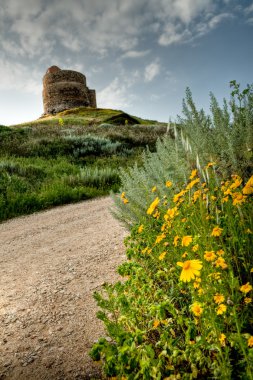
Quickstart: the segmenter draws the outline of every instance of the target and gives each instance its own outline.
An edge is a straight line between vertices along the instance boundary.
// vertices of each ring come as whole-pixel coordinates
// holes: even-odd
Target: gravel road
[[[42,380],[89,379],[99,378],[100,369],[98,364],[94,364],[88,354],[93,343],[104,334],[102,323],[96,319],[97,307],[92,295],[94,291],[100,289],[103,282],[112,282],[118,279],[115,269],[125,258],[123,240],[127,232],[109,212],[113,201],[108,197],[55,208],[50,210],[11,220],[0,224],[0,379],[23,380]]]

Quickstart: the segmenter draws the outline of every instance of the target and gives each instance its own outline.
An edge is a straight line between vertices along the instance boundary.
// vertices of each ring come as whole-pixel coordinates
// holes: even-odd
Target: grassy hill
[[[145,120],[132,116],[121,111],[107,109],[77,108],[59,113],[53,116],[47,115],[37,120],[8,127],[0,126],[0,220],[4,220],[15,216],[29,213],[52,206],[108,194],[110,190],[117,191],[120,185],[119,174],[120,168],[130,166],[137,162],[141,163],[141,152],[148,146],[151,151],[155,149],[156,140],[166,134],[166,124],[151,120]]]

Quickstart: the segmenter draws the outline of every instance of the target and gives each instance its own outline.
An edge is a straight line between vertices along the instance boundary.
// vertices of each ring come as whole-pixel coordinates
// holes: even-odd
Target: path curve
[[[115,269],[125,258],[123,240],[127,232],[109,212],[113,201],[108,197],[55,208],[50,210],[11,220],[0,224],[0,380],[48,380],[87,379],[99,377],[99,367],[88,357],[88,352],[93,343],[104,334],[102,324],[96,317],[97,308],[92,296],[94,291],[99,289],[104,282],[112,282],[118,279]]]

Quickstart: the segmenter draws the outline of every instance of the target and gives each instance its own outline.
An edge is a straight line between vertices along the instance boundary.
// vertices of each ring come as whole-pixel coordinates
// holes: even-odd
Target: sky
[[[82,72],[86,77],[89,88],[97,90],[97,107],[120,109],[133,115],[154,120],[165,121],[176,120],[177,116],[182,114],[182,101],[185,96],[186,87],[190,87],[197,107],[209,112],[210,92],[214,93],[220,103],[224,97],[228,100],[230,92],[229,83],[233,79],[240,83],[242,89],[253,82],[253,0],[247,0],[54,0],[0,0],[0,125],[10,125],[37,119],[43,113],[42,90],[42,79],[48,67],[56,65],[63,69],[76,70]]]

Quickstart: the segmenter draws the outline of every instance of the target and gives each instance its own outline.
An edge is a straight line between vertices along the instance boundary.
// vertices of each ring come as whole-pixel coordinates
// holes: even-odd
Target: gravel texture
[[[103,283],[115,281],[119,278],[115,271],[117,267],[125,258],[123,241],[127,231],[110,214],[111,199],[107,197],[56,208],[24,217],[14,219],[0,224],[0,379],[10,379],[21,380],[38,379],[42,380],[89,379],[100,378],[100,367],[91,360],[88,353],[93,343],[104,334],[102,323],[96,318],[97,307],[93,297],[93,292],[100,289]]]

